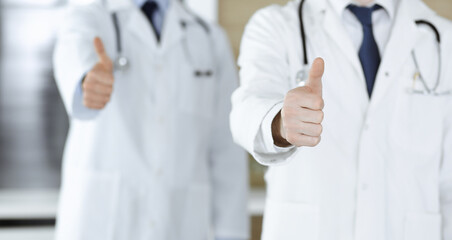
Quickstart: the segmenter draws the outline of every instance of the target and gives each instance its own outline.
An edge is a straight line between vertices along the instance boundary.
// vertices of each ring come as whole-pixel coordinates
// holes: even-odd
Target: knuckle
[[[296,88],[291,90],[286,94],[285,98],[285,102],[289,102],[289,103],[297,101],[297,99],[301,96],[303,95],[301,94],[303,91],[303,90],[299,88]]]
[[[94,71],[95,71],[93,67],[93,69],[87,73],[85,78],[85,82],[88,81],[90,81],[93,77],[94,74],[95,76]]]
[[[324,113],[325,112],[321,111],[319,113],[319,123],[322,122],[323,122],[324,118]]]
[[[106,87],[108,88],[106,89],[108,94],[111,94],[113,91],[113,87],[112,86],[108,86],[110,87]]]
[[[284,98],[284,105],[286,108],[289,103],[290,103],[292,98],[291,93],[292,90],[288,92]]]
[[[315,126],[313,130],[313,135],[316,136],[320,136],[323,130],[322,126],[319,124],[315,125]]]
[[[109,73],[109,77],[108,78],[109,82],[113,84],[115,80],[113,74]]]
[[[323,109],[325,105],[324,100],[323,98],[320,98],[320,109]]]
[[[318,135],[320,136],[323,132],[323,126],[319,124],[318,131]]]
[[[312,139],[311,142],[312,140],[312,145],[313,147],[316,146],[320,143],[320,137],[314,137],[316,138],[312,138]]]
[[[283,109],[281,111],[281,118],[284,123],[287,117],[287,107],[283,107]]]
[[[316,146],[316,142],[315,138],[309,138],[307,146],[311,147],[315,147]]]
[[[287,107],[284,112],[284,117],[285,119],[290,118],[294,115],[294,109],[289,107]]]
[[[90,81],[89,77],[86,77],[82,84],[82,89],[84,90],[88,89],[88,87],[90,83]]]
[[[311,101],[313,101],[312,103],[314,108],[319,109],[323,109],[323,107],[324,103],[322,98],[316,98]]]

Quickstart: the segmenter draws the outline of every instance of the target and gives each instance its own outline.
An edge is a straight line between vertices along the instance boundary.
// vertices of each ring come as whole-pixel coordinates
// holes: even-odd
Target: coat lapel
[[[383,99],[388,92],[388,88],[396,86],[396,82],[402,80],[398,78],[399,72],[407,61],[411,57],[411,53],[418,39],[417,28],[412,13],[413,4],[415,5],[419,3],[413,1],[409,3],[405,0],[401,0],[400,5],[398,8],[393,28],[384,54],[382,59],[374,88],[372,99],[372,105],[376,104]]]
[[[161,35],[161,51],[164,52],[170,49],[175,44],[176,44],[182,40],[185,34],[185,30],[182,25],[182,22],[187,22],[186,10],[185,10],[183,4],[176,0],[170,1],[170,6],[166,14],[164,24]]]
[[[345,59],[352,65],[353,69],[356,73],[356,75],[363,79],[364,76],[360,61],[358,57],[358,53],[353,45],[349,35],[343,25],[341,19],[331,7],[327,4],[325,4],[325,14],[323,22],[323,28],[329,37],[331,42],[333,42],[340,49],[343,54]],[[359,84],[364,84],[361,80]]]
[[[315,52],[322,53],[322,57],[324,57],[326,62],[326,71],[324,77],[325,95],[329,95],[333,99],[339,99],[343,102],[342,106],[346,106],[354,114],[358,108],[360,113],[365,114],[369,104],[369,100],[365,85],[364,74],[358,56],[358,54],[352,43],[347,31],[345,29],[340,18],[338,18],[336,12],[330,8],[329,3],[325,0],[311,0],[304,11],[305,15],[310,17],[306,18],[306,29],[307,35],[314,48],[320,48],[321,45],[323,49],[314,49]],[[313,53],[308,55],[311,56],[310,62],[312,62],[314,57]],[[341,75],[342,78],[338,77],[341,73],[346,75]],[[344,94],[344,92],[348,92],[353,94]],[[346,66],[341,68],[338,65]],[[340,63],[342,64],[335,64],[335,62]],[[334,64],[335,66],[327,67]]]

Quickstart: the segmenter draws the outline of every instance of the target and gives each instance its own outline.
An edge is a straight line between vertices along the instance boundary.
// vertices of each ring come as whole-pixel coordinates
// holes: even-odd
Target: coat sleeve
[[[233,142],[229,126],[229,115],[231,108],[230,96],[238,84],[237,70],[231,48],[226,35],[220,27],[215,26],[211,34],[215,44],[217,63],[216,61],[217,91],[217,105],[213,129],[212,130],[212,138],[210,150],[210,163],[211,173],[213,209],[213,221],[216,238],[235,239],[249,239],[249,220],[247,208],[248,190],[248,164],[246,152]]]
[[[446,119],[446,124],[445,139],[443,149],[444,149],[443,160],[441,167],[440,187],[441,201],[441,211],[443,219],[443,230],[444,240],[452,240],[452,107],[452,99],[448,105],[449,113]]]
[[[285,95],[290,89],[290,71],[287,54],[282,37],[285,35],[280,24],[288,24],[279,10],[279,6],[270,6],[259,11],[252,17],[245,30],[241,45],[241,53],[239,58],[240,74],[240,86],[234,93],[232,99],[231,128],[235,141],[251,153],[256,160],[265,165],[272,165],[284,162],[292,156],[297,148],[293,147],[283,149],[277,148],[274,144],[271,132],[271,122],[281,109]]]
[[[70,117],[82,120],[87,120],[96,117],[98,111],[89,109],[84,106],[82,100],[82,95],[81,82],[86,73],[95,65],[98,60],[93,45],[93,39],[97,36],[104,38],[107,36],[97,29],[101,29],[102,18],[106,12],[100,4],[93,3],[89,5],[70,4],[66,12],[59,30],[54,55],[54,70],[55,78],[67,111]]]

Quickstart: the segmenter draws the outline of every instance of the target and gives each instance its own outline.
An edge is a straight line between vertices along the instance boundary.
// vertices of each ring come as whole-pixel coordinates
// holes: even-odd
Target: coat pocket
[[[410,213],[412,214],[407,214],[405,222],[405,232],[404,236],[405,236],[404,240],[441,240],[441,215],[437,214],[418,214]]]
[[[212,65],[205,63],[195,63],[191,60],[187,58],[186,61],[182,62],[180,68],[178,69],[179,75],[178,81],[177,83],[178,89],[176,93],[176,98],[178,102],[179,109],[183,112],[197,117],[210,118],[213,116],[214,108],[217,99],[216,95],[217,91],[216,87],[218,86]],[[198,56],[196,57],[205,60],[203,57]],[[196,62],[200,62],[197,59]]]
[[[279,201],[268,199],[267,200],[264,217],[262,240],[277,240],[281,239],[288,240],[297,240],[301,239],[306,240],[317,240],[319,237],[319,212],[317,207],[312,205],[302,203]]]
[[[56,239],[73,240],[93,240],[102,239],[106,240],[113,239],[116,203],[118,198],[119,180],[118,175],[108,173],[84,170],[71,170],[65,175],[63,185],[60,202],[56,235]]]

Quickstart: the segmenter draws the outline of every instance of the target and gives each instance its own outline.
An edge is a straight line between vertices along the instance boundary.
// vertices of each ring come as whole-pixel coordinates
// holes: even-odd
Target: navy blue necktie
[[[157,32],[157,28],[154,24],[153,19],[154,14],[158,12],[159,8],[158,4],[155,1],[151,0],[150,1],[146,1],[141,8],[143,12],[146,16],[151,24],[155,34],[158,41],[160,41],[160,34],[158,30]]]
[[[364,7],[359,7],[355,5],[349,5],[348,8],[355,15],[362,25],[363,29],[363,41],[359,51],[359,56],[366,80],[369,97],[371,97],[374,85],[381,60],[379,50],[373,34],[372,17],[373,11],[383,8],[380,6],[375,4],[372,8]]]

